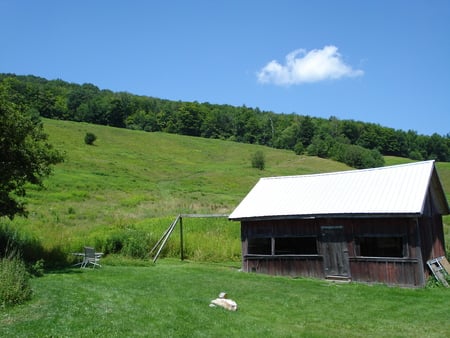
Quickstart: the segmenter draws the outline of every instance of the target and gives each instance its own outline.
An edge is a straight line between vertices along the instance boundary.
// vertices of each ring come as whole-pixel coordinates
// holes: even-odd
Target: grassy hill
[[[306,174],[351,169],[344,164],[315,157],[297,156],[291,151],[279,150],[261,146],[161,133],[149,133],[88,124],[44,119],[45,129],[49,135],[51,143],[66,154],[65,162],[56,166],[53,175],[45,181],[46,190],[30,188],[27,198],[29,218],[15,218],[13,225],[41,243],[48,251],[57,247],[64,251],[77,250],[84,245],[89,244],[113,252],[115,247],[131,246],[130,252],[140,245],[132,242],[145,240],[148,246],[160,236],[178,213],[230,213],[260,177],[267,176]],[[239,225],[225,220],[209,221],[196,220],[195,227],[207,229],[215,221],[218,229],[225,227],[235,239],[232,245],[239,252]],[[438,170],[448,196],[450,189],[450,163],[438,163]],[[263,150],[266,160],[266,168],[262,171],[251,167],[251,156],[258,150]],[[87,132],[95,133],[97,140],[93,146],[86,145],[83,140]],[[392,157],[386,159],[387,164],[401,163],[407,160]],[[209,242],[213,247],[218,245],[209,239],[215,236],[206,235],[198,242]],[[200,243],[188,249],[194,255]],[[231,258],[236,257],[235,253],[227,255]]]

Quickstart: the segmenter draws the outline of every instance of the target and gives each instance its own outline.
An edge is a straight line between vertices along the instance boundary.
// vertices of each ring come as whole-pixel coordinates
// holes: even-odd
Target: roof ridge
[[[420,161],[393,165],[380,167],[361,169],[352,169],[333,172],[316,173],[310,174],[300,174],[296,175],[278,176],[264,177],[260,178],[261,180],[284,179],[288,178],[309,177],[329,176],[347,174],[358,172],[366,172],[386,170],[395,169],[395,168],[413,166],[419,165],[423,165],[436,162],[433,160],[427,160],[425,161]]]

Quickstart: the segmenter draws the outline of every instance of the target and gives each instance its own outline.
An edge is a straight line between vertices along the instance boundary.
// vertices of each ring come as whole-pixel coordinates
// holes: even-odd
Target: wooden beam
[[[184,258],[184,249],[183,232],[183,226],[182,217],[180,217],[180,253],[181,259],[183,262]]]
[[[180,252],[181,260],[184,260],[184,247],[183,230],[183,226],[182,219],[185,218],[224,218],[230,216],[227,214],[179,214],[175,220],[164,233],[163,235],[150,252],[150,254],[159,247],[159,249],[154,257],[153,262],[155,263],[159,256],[159,255],[166,243],[173,231],[175,227],[178,222],[180,223]]]
[[[230,216],[227,214],[180,214],[179,216],[182,218],[219,218],[223,217],[224,218]]]

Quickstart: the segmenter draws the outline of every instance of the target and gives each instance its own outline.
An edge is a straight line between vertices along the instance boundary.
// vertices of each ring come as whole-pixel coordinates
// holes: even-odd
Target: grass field
[[[417,290],[355,284],[338,284],[318,280],[286,278],[244,273],[238,270],[239,265],[213,264],[204,264],[166,259],[155,265],[139,267],[106,265],[100,269],[70,269],[47,274],[32,281],[35,295],[30,303],[0,313],[0,337],[171,337],[382,337],[448,337],[450,326],[448,319],[448,304],[450,297],[448,289],[436,288]],[[229,297],[238,303],[238,312],[232,312],[219,308],[210,308],[209,303],[222,291],[227,292]]]
[[[151,247],[179,213],[216,213],[227,214],[232,211],[260,177],[317,173],[351,169],[344,164],[315,157],[297,156],[292,152],[254,145],[161,133],[149,133],[74,122],[44,119],[45,129],[55,147],[65,153],[65,162],[56,166],[53,175],[45,181],[45,189],[29,188],[27,198],[29,218],[17,218],[8,225],[41,244],[49,256],[66,255],[71,252],[80,250],[84,245],[91,245],[103,250],[119,237],[126,237],[129,253],[136,253],[137,246]],[[201,245],[210,244],[208,231],[219,233],[223,227],[229,229],[229,243],[235,251],[224,256],[215,255],[214,260],[238,258],[240,254],[239,225],[229,222],[190,220],[191,229],[202,229],[202,236],[192,236],[188,243],[193,245],[192,252],[187,246],[187,257],[205,258],[211,255],[206,247],[202,254]],[[450,163],[437,163],[437,167],[447,195],[450,201]],[[266,168],[262,171],[251,167],[251,156],[258,150],[263,150],[266,160]],[[93,133],[98,137],[94,146],[85,145],[84,138],[87,132]],[[171,256],[178,255],[179,248],[175,239],[164,254]],[[386,156],[386,165],[404,163],[410,160]],[[446,216],[446,239],[450,242],[450,221]]]
[[[16,218],[12,224],[30,237],[37,238],[49,252],[56,246],[67,252],[78,250],[84,245],[95,245],[111,234],[129,229],[131,234],[140,230],[159,237],[179,213],[230,213],[261,176],[270,176],[313,173],[349,169],[343,164],[318,158],[297,156],[292,152],[226,141],[205,139],[162,133],[151,133],[64,121],[45,120],[45,131],[50,135],[50,142],[67,155],[65,162],[56,166],[53,175],[45,181],[45,189],[29,188],[27,199],[29,214],[28,219]],[[257,150],[263,150],[266,157],[266,169],[262,171],[251,167],[251,156]],[[84,137],[87,132],[93,132],[98,138],[93,147],[84,144]]]
[[[45,181],[45,189],[30,188],[27,198],[29,217],[0,222],[17,232],[28,243],[39,243],[50,260],[59,254],[66,264],[63,269],[48,271],[43,277],[31,279],[34,296],[29,303],[12,308],[0,309],[0,337],[87,337],[94,336],[117,337],[258,337],[262,336],[279,337],[447,337],[450,329],[448,318],[449,290],[441,288],[414,290],[357,284],[334,284],[324,281],[240,273],[240,224],[226,219],[184,219],[185,253],[189,261],[179,262],[179,232],[174,232],[163,254],[166,258],[152,264],[147,252],[179,213],[230,213],[260,177],[317,173],[351,169],[343,164],[314,157],[298,156],[292,152],[219,140],[212,140],[160,133],[149,133],[71,122],[44,120],[51,142],[66,155],[66,161],[56,166],[53,175]],[[88,244],[104,250],[121,244],[121,255],[109,254],[102,259],[103,268],[97,270],[68,268],[72,253]],[[238,303],[239,309],[236,313],[207,306],[223,290]],[[448,200],[450,189],[450,163],[436,163]],[[262,150],[266,158],[266,169],[262,171],[251,167],[251,155],[257,150]],[[92,147],[83,143],[86,132],[93,132],[99,138]],[[444,217],[447,248],[450,241],[450,220],[448,216]],[[386,157],[386,165],[404,163],[406,159]]]

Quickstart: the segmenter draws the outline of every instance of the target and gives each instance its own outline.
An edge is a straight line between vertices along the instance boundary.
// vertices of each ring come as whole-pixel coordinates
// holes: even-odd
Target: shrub
[[[32,292],[29,280],[29,275],[27,272],[25,264],[20,258],[16,257],[0,258],[0,306],[2,307],[20,304],[31,298]]]
[[[121,251],[123,255],[130,257],[142,259],[147,257],[149,250],[150,252],[150,247],[148,239],[145,233],[140,231],[135,231],[137,232],[130,233]]]
[[[260,149],[253,154],[251,159],[252,167],[255,168],[262,170],[264,170],[265,166],[265,158],[264,154]]]
[[[294,152],[298,155],[300,155],[304,153],[305,152],[305,148],[302,142],[298,142],[294,147]]]
[[[45,262],[43,259],[40,259],[33,264],[28,267],[29,272],[32,276],[37,277],[42,277],[44,274],[45,270],[44,266]]]
[[[370,150],[357,145],[344,144],[340,143],[336,143],[331,150],[331,157],[336,160],[358,169],[380,167],[384,165],[384,160],[382,156],[378,150]]]
[[[93,145],[93,144],[97,138],[95,134],[88,132],[87,132],[85,136],[84,140],[87,145]]]
[[[421,161],[423,160],[423,157],[421,153],[417,150],[412,150],[409,154],[408,156],[409,158],[414,160]]]
[[[128,229],[122,231],[113,233],[101,243],[95,244],[100,248],[105,248],[101,250],[103,250],[105,254],[120,254],[128,257],[142,259],[147,257],[151,247],[152,238],[147,232],[139,230]]]
[[[306,149],[306,151],[307,155],[312,156],[317,156],[323,158],[328,158],[330,155],[330,150],[334,144],[335,142],[330,137],[325,140],[319,137],[315,137],[312,142]]]

